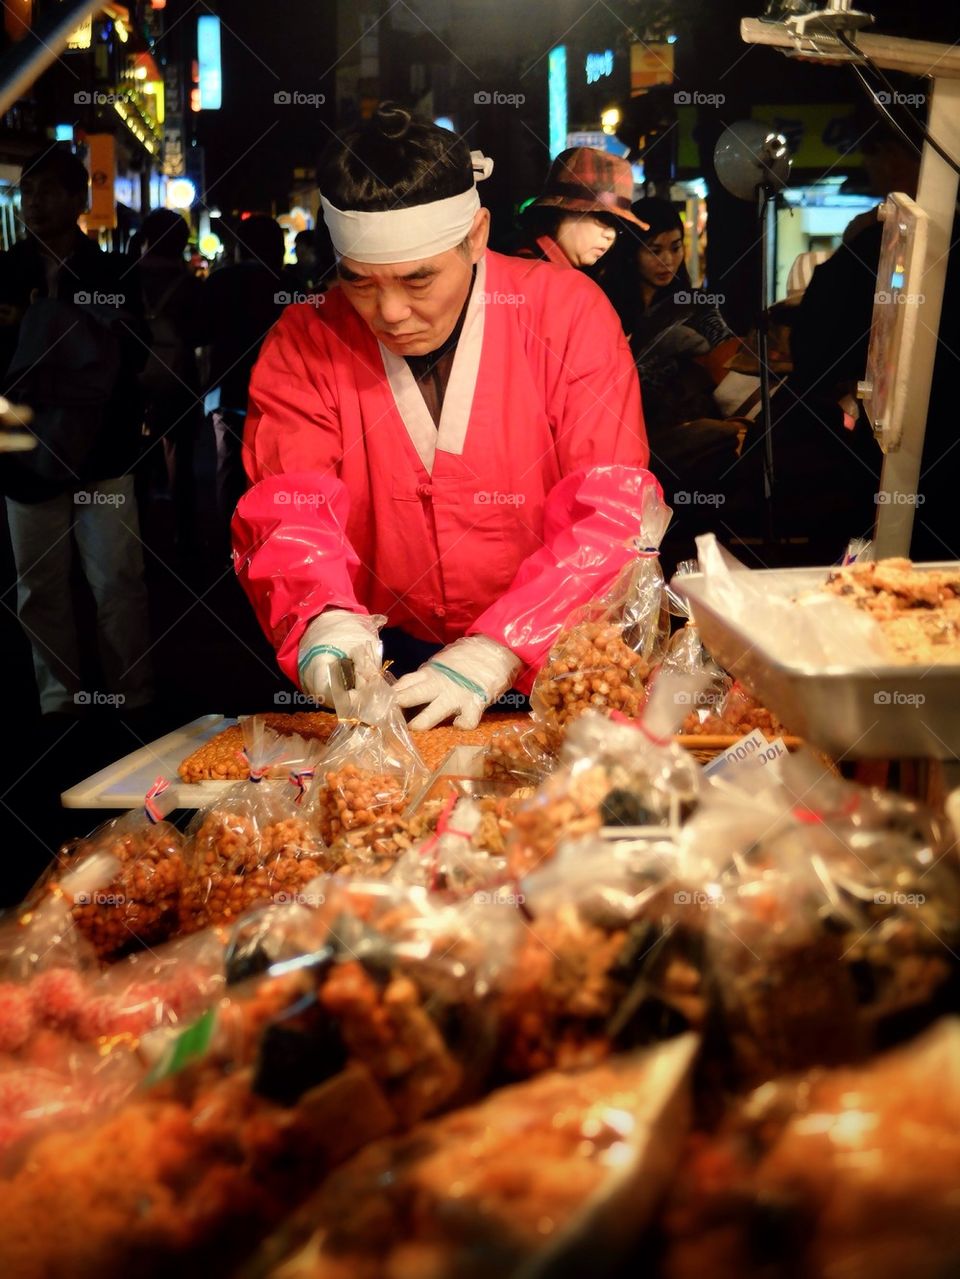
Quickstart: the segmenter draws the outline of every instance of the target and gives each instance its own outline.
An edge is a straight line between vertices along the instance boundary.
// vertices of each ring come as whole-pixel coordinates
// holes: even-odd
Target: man
[[[253,486],[239,502],[233,526],[237,571],[284,670],[315,698],[329,700],[333,665],[348,656],[361,682],[377,669],[379,624],[390,622],[387,651],[409,670],[394,690],[401,706],[428,705],[412,725],[427,728],[452,715],[461,728],[476,725],[485,707],[513,684],[526,689],[569,610],[603,589],[632,554],[644,496],[659,488],[649,474],[638,382],[615,313],[593,283],[547,263],[506,258],[486,250],[490,216],[476,197],[474,167],[493,167],[447,131],[385,104],[373,119],[327,149],[319,177],[324,218],[338,256],[339,285],[314,304],[290,307],[268,337],[253,375],[243,458]]]
[[[33,409],[31,428],[39,443],[31,452],[4,456],[0,473],[18,579],[18,617],[30,640],[42,714],[72,713],[92,700],[88,681],[82,680],[71,590],[71,569],[74,545],[96,604],[100,656],[108,691],[127,712],[152,701],[149,625],[132,467],[138,457],[143,405],[137,380],[148,351],[136,274],[122,256],[104,254],[76,225],[87,203],[88,179],[85,165],[66,147],[53,147],[26,163],[21,181],[22,217],[28,237],[0,256],[0,352],[6,396]]]

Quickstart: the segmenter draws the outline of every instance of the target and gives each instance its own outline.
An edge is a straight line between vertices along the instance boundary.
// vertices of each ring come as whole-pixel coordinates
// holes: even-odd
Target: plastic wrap
[[[181,927],[187,932],[234,920],[244,911],[263,902],[295,898],[309,880],[326,867],[324,845],[305,814],[306,804],[300,804],[311,756],[305,760],[300,752],[305,743],[294,744],[266,729],[258,716],[243,721],[244,737],[250,772],[249,780],[233,784],[215,803],[195,814],[188,828],[187,869],[181,898]],[[269,772],[286,774],[284,782],[268,777]]]
[[[696,866],[692,904],[703,907],[707,959],[737,1077],[752,1084],[783,1071],[852,1060],[921,1026],[957,1000],[960,936],[960,867],[945,825],[919,805],[897,796],[852,786],[825,772],[814,757],[802,752],[781,760],[777,769],[728,779],[704,791],[700,808],[680,835],[689,866]]]
[[[400,710],[393,700],[391,685],[382,678],[359,691],[356,721],[344,722],[331,739],[317,766],[316,780],[303,812],[316,826],[326,844],[331,847],[343,835],[402,815],[416,787],[426,781],[427,771],[415,747]]]
[[[374,1144],[337,1173],[266,1249],[250,1274],[281,1279],[377,1279],[385,1275],[428,1275],[435,1279],[527,1279],[562,1274],[605,1274],[622,1262],[650,1220],[669,1183],[689,1120],[689,1074],[695,1043],[691,1037],[645,1055],[632,1055],[574,1075],[555,1073],[496,1092],[480,1104],[419,1127],[409,1135]]]
[[[571,841],[596,832],[602,825],[639,826],[663,824],[691,810],[700,788],[700,769],[690,755],[671,741],[671,734],[701,686],[699,682],[666,675],[657,679],[641,722],[611,720],[600,714],[588,711],[568,728],[560,766],[518,810],[514,817],[515,829],[508,845],[513,873],[522,875],[555,852],[561,840]]]
[[[699,1136],[690,1145],[665,1216],[663,1279],[756,1279],[773,1274],[817,1279],[943,1279],[960,1271],[960,1242],[956,1227],[956,1172],[960,1162],[960,1022],[949,1017],[910,1044],[877,1058],[870,1066],[815,1072],[763,1086],[734,1109],[714,1136]]]
[[[83,862],[104,853],[117,861],[117,873],[109,882],[77,887],[69,892],[72,914],[78,928],[102,959],[112,959],[135,948],[157,944],[173,934],[177,927],[184,870],[182,834],[163,818],[173,806],[173,796],[164,780],[159,778],[147,795],[143,807],[107,822],[88,836],[62,847],[53,866],[41,882],[40,892],[68,893],[64,876]]]
[[[451,795],[441,810],[434,833],[399,858],[390,878],[398,883],[422,886],[453,898],[468,896],[488,888],[494,893],[509,879],[503,834],[499,819],[501,802],[492,797],[473,798]]]
[[[636,543],[638,553],[621,571],[612,585],[600,598],[575,610],[567,619],[535,681],[530,702],[536,719],[559,731],[587,709],[614,710],[636,717],[645,701],[644,682],[662,654],[669,628],[658,549],[671,514],[657,489],[649,488],[644,492],[642,528]]]
[[[556,768],[561,742],[561,734],[546,725],[532,723],[526,726],[510,725],[496,732],[491,738],[484,752],[483,769],[484,777],[493,781],[501,781],[523,786],[538,784]]]

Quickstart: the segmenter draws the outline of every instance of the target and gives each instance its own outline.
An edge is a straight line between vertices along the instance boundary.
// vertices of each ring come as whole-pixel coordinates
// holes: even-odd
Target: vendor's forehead
[[[338,273],[345,279],[408,279],[427,278],[442,271],[456,254],[456,249],[452,249],[427,258],[404,262],[385,264],[377,264],[358,261],[349,257],[338,257]]]

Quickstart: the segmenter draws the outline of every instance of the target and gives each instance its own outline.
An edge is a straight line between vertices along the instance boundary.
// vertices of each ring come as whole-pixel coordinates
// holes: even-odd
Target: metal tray
[[[700,573],[673,579],[673,588],[688,599],[703,642],[714,658],[778,716],[789,730],[838,759],[890,759],[907,758],[960,759],[960,665],[913,666],[905,665],[815,667],[785,663],[764,647],[764,638],[750,632],[750,618],[727,615],[705,599],[705,579]],[[750,571],[753,582],[762,582],[769,592],[792,597],[821,585],[832,567]],[[916,564],[917,568],[956,568],[955,562]]]
[[[218,714],[210,714],[201,717],[138,749],[80,782],[60,795],[64,808],[114,809],[137,808],[143,803],[146,792],[159,775],[170,781],[177,808],[193,809],[215,801],[234,782],[228,781],[207,781],[196,783],[184,783],[178,779],[178,768],[181,762],[202,744],[237,721]]]

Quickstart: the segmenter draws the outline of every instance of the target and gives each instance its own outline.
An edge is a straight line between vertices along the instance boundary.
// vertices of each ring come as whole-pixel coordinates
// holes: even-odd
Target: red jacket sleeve
[[[350,498],[337,473],[337,460],[342,455],[341,433],[334,399],[319,362],[309,373],[302,352],[313,347],[315,338],[307,331],[308,307],[289,308],[267,338],[251,378],[249,411],[244,436],[244,466],[253,485],[239,501],[232,523],[235,570],[266,635],[275,648],[281,668],[296,683],[298,643],[308,622],[329,606],[367,612],[355,597],[353,581],[359,562],[345,535]]]
[[[486,635],[512,650],[524,662],[524,668],[514,686],[527,693],[570,611],[603,592],[636,551],[638,537],[642,536],[644,504],[652,500],[663,501],[659,484],[646,469],[615,465],[594,467],[565,477],[549,494],[544,513],[543,547],[523,562],[508,591],[476,620],[468,633]]]

